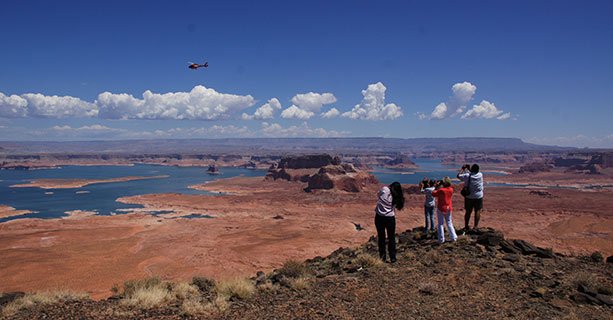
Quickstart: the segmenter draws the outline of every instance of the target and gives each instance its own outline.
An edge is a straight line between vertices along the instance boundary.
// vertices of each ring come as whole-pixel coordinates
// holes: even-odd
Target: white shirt
[[[392,197],[391,192],[388,186],[384,186],[379,190],[378,194],[378,198],[377,205],[375,209],[375,213],[382,216],[389,217],[394,217],[395,213],[394,208],[392,204]]]
[[[483,189],[484,189],[483,184],[483,175],[481,172],[474,174],[468,172],[462,173],[456,176],[466,184],[470,180],[469,190],[470,194],[465,198],[474,199],[478,199],[483,198],[484,194]]]

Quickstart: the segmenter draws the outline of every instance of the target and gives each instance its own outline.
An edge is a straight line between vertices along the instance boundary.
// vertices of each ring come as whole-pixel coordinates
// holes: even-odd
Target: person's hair
[[[430,181],[429,179],[429,184],[428,182],[429,187],[433,187],[435,185],[435,181],[431,179]]]
[[[443,180],[443,185],[444,187],[448,187],[451,186],[452,183],[450,178],[449,177],[445,177]]]
[[[392,198],[392,204],[396,209],[401,210],[403,209],[404,205],[404,197],[402,188],[400,183],[398,182],[394,182],[388,186],[391,192]]]
[[[470,169],[471,173],[475,173],[475,174],[479,172],[480,169],[478,164],[473,164]]]

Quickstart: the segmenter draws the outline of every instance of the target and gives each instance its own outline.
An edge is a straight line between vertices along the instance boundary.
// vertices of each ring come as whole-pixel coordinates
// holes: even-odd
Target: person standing
[[[461,169],[457,175],[457,178],[461,180],[468,189],[468,193],[464,199],[465,215],[464,219],[465,221],[464,232],[470,230],[470,226],[469,224],[472,211],[474,210],[474,229],[478,228],[480,217],[480,212],[483,208],[484,186],[484,180],[478,164],[473,164],[472,166],[465,164]]]
[[[425,228],[424,232],[431,231],[429,232],[434,232],[434,218],[435,200],[432,193],[435,190],[434,185],[434,180],[428,180],[426,177],[420,184],[421,189],[421,193],[425,194],[424,212],[425,218]]]
[[[440,182],[438,187],[432,194],[436,199],[438,230],[438,240],[440,244],[445,242],[444,228],[443,224],[446,224],[450,236],[452,241],[456,241],[457,237],[452,220],[452,201],[453,189],[451,185],[451,181],[449,177],[445,177],[442,182],[442,187]]]
[[[388,186],[385,186],[380,189],[378,193],[378,199],[375,211],[375,224],[377,232],[379,256],[383,261],[386,261],[386,255],[385,244],[387,231],[388,249],[391,264],[397,262],[396,255],[396,251],[395,228],[396,224],[395,215],[395,210],[401,210],[404,206],[404,197],[402,188],[399,182],[394,182]]]

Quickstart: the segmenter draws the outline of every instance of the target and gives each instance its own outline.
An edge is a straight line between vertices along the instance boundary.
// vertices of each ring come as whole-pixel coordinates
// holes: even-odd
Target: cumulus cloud
[[[48,96],[41,94],[29,93],[20,96],[16,95],[7,96],[0,92],[0,117],[10,118],[29,117],[56,118],[79,117],[94,117],[98,115],[98,111],[96,105],[71,96]]]
[[[254,133],[244,126],[240,127],[232,125],[225,126],[219,125],[215,125],[208,127],[203,127],[173,128],[165,130],[133,130],[118,128],[114,128],[98,124],[88,126],[72,127],[68,125],[54,126],[48,129],[36,132],[40,136],[54,136],[66,138],[77,138],[81,139],[94,138],[123,139],[145,139],[168,138],[209,138],[232,137],[246,137],[253,136]]]
[[[143,93],[143,99],[139,99],[127,94],[116,94],[105,92],[99,95],[96,103],[100,110],[100,117],[110,119],[166,119],[213,120],[228,119],[230,115],[251,106],[255,103],[254,98],[250,95],[245,96],[220,93],[213,89],[202,86],[196,86],[189,92],[173,92],[162,94],[154,93],[148,90]]]
[[[261,134],[264,136],[273,137],[340,137],[349,135],[349,132],[343,131],[327,130],[323,128],[311,128],[305,121],[299,126],[292,126],[285,128],[278,123],[274,123],[262,122]]]
[[[310,118],[315,114],[314,112],[302,109],[295,105],[293,105],[282,111],[281,116],[282,118],[291,119],[295,119],[306,120]]]
[[[457,83],[452,86],[452,95],[447,102],[439,103],[431,113],[429,118],[433,120],[440,120],[461,115],[461,119],[477,119],[475,118],[506,120],[511,118],[511,113],[500,110],[492,103],[484,99],[479,105],[473,105],[473,107],[467,111],[467,105],[473,98],[476,92],[477,87],[471,83],[466,81],[461,83]]]
[[[461,83],[457,83],[452,86],[452,90],[453,94],[451,98],[453,103],[459,107],[466,106],[469,101],[471,101],[475,93],[476,93],[477,87],[471,83],[466,81]]]
[[[340,115],[340,111],[335,108],[332,108],[326,112],[322,113],[321,116],[322,117],[328,119],[334,118]]]
[[[393,120],[403,115],[401,108],[395,104],[391,103],[389,104],[385,104],[385,97],[386,87],[380,82],[368,85],[367,90],[362,90],[363,100],[350,111],[343,113],[342,116],[352,119],[371,120]]]
[[[448,110],[446,103],[439,103],[432,112],[430,116],[431,120],[432,119],[440,120],[445,118],[447,114],[447,110]]]
[[[95,131],[102,132],[121,132],[125,131],[124,129],[120,129],[112,128],[102,125],[98,124],[94,124],[94,125],[87,126],[83,126],[76,128],[74,128],[68,125],[60,126],[55,126],[51,127],[51,130],[58,131],[74,131],[91,132]]]
[[[425,114],[421,112],[417,112],[416,114],[415,112],[416,117],[420,120],[424,120],[428,118],[429,117]]]
[[[29,93],[21,95],[28,103],[28,115],[33,117],[56,118],[79,117],[94,117],[98,115],[98,110],[95,104],[87,102],[75,97],[67,96],[47,96],[37,93]]]
[[[241,117],[244,120],[265,120],[274,118],[274,114],[275,110],[281,109],[281,104],[277,98],[271,98],[268,102],[257,109],[253,115],[248,115],[247,113],[243,113]]]
[[[11,118],[25,117],[27,114],[27,101],[21,97],[16,95],[6,96],[4,93],[0,92],[0,117]]]
[[[334,103],[337,101],[336,97],[331,93],[324,93],[322,94],[311,92],[308,93],[295,95],[291,100],[292,104],[293,104],[304,110],[315,112],[319,111],[323,105]]]
[[[439,103],[434,109],[430,115],[430,119],[437,120],[441,120],[450,117],[454,117],[465,112],[467,103],[472,100],[476,92],[477,87],[471,83],[466,81],[461,83],[457,83],[452,86],[452,96],[450,96],[447,102]]]
[[[316,113],[320,111],[323,105],[335,103],[337,100],[335,96],[331,93],[326,93],[320,94],[321,93],[308,92],[310,93],[298,94],[291,99],[292,105],[281,113],[283,118],[292,118],[304,120],[311,118]]]
[[[489,119],[495,118],[500,120],[504,120],[510,118],[510,113],[504,113],[504,111],[500,110],[492,103],[483,99],[480,104],[474,105],[472,109],[468,110],[463,116],[462,114],[462,119],[474,119],[478,118]]]

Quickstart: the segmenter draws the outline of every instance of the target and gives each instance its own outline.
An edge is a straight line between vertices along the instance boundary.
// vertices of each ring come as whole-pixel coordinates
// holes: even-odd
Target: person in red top
[[[457,237],[452,221],[452,201],[453,189],[451,185],[451,181],[449,177],[445,177],[441,184],[439,183],[436,190],[431,193],[437,200],[437,211],[438,233],[438,237],[439,243],[444,243],[445,239],[443,221],[445,221],[450,236],[452,241],[456,241]]]

